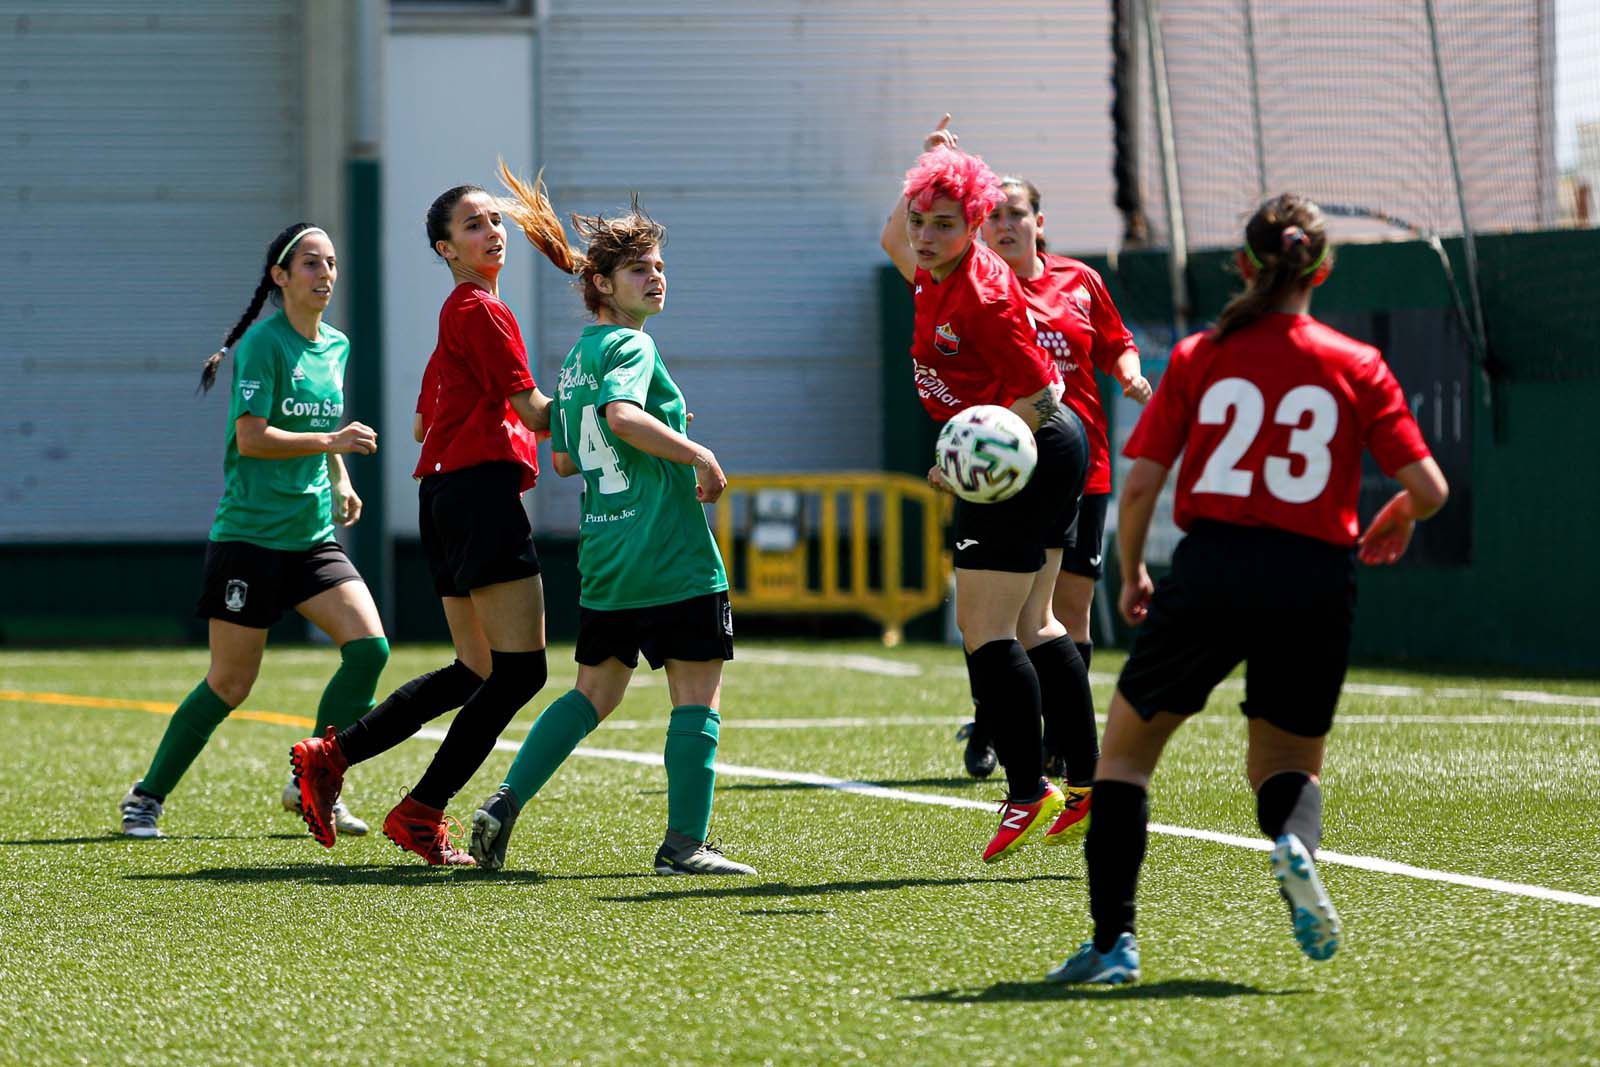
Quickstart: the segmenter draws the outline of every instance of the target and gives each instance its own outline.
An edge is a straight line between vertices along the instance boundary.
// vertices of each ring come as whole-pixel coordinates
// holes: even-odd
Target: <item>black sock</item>
[[[443,809],[479,768],[492,750],[500,734],[516,714],[542,687],[547,677],[546,652],[539,650],[528,652],[491,651],[492,663],[491,673],[458,713],[433,759],[410,795],[428,807]]]
[[[1148,797],[1145,789],[1123,781],[1103,780],[1094,782],[1093,809],[1084,846],[1089,882],[1090,909],[1094,927],[1093,943],[1098,952],[1109,952],[1122,932],[1135,932],[1135,901],[1138,876],[1145,853],[1148,828]]]
[[[423,724],[466,703],[484,681],[457,659],[446,667],[424,674],[405,683],[355,723],[340,731],[337,737],[341,750],[350,764],[360,763],[394,747],[415,734]]]
[[[1099,750],[1092,695],[1085,666],[1071,637],[1063,636],[1027,650],[1038,679],[1044,728],[1044,748],[1066,761],[1068,784],[1085,787],[1093,781]]]
[[[1073,642],[1083,662],[1086,673],[1091,663],[1094,646],[1092,641],[1085,642]]]
[[[1012,638],[987,643],[970,654],[971,678],[987,733],[1006,772],[1010,799],[1025,802],[1038,798],[1043,773],[1041,745],[1039,684],[1030,660],[1019,642]]]
[[[1257,792],[1258,825],[1268,838],[1273,839],[1288,833],[1295,834],[1313,857],[1319,847],[1322,824],[1322,798],[1320,785],[1303,771],[1288,771],[1272,775],[1263,782]],[[1097,793],[1094,799],[1097,818],[1099,798]]]
[[[976,684],[973,679],[972,670],[971,653],[962,648],[969,682],[969,690],[973,707],[973,729],[970,736],[973,744],[980,746],[989,743],[990,733],[987,728],[989,726],[980,712]]]

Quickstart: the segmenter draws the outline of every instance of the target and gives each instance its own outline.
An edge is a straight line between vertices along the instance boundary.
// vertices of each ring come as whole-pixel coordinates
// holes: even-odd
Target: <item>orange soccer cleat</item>
[[[459,824],[447,817],[442,809],[432,808],[407,795],[386,817],[383,824],[383,833],[399,847],[423,857],[429,865],[476,866],[476,862],[468,852],[455,846],[452,841],[463,836]]]
[[[336,740],[336,729],[329,725],[324,738],[309,738],[296,743],[291,749],[290,761],[293,768],[300,795],[300,813],[314,839],[325,847],[331,848],[335,843],[337,832],[333,808],[339,797],[348,763]]]
[[[1004,857],[1020,847],[1051,822],[1064,809],[1065,801],[1060,790],[1053,784],[1048,784],[1039,799],[1026,803],[1007,800],[1002,805],[1000,827],[981,855],[984,862],[993,862]]]

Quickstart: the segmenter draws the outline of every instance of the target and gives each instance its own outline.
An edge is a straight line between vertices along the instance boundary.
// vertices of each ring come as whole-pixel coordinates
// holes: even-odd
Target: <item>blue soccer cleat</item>
[[[1304,954],[1314,961],[1323,961],[1333,957],[1339,946],[1340,922],[1332,903],[1317,875],[1312,856],[1295,834],[1286,834],[1276,839],[1270,860],[1272,875],[1278,883],[1280,892],[1290,908],[1296,940]]]
[[[1120,935],[1111,949],[1104,953],[1098,952],[1091,941],[1084,943],[1074,955],[1046,974],[1046,981],[1055,983],[1119,985],[1140,980],[1140,959],[1136,941],[1133,933],[1125,932]]]

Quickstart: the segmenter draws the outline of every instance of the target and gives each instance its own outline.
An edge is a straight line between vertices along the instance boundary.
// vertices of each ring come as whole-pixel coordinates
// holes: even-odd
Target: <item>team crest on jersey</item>
[[[934,333],[933,346],[941,354],[947,356],[954,356],[958,354],[960,339],[949,323],[938,325]]]
[[[1090,311],[1092,306],[1092,296],[1086,286],[1080,285],[1069,295],[1069,299],[1086,313]]]
[[[229,611],[237,613],[245,607],[248,589],[248,585],[245,581],[234,579],[227,582],[225,589],[224,605]]]
[[[256,380],[247,380],[241,379],[238,384],[240,394],[246,401],[250,400],[261,387],[260,381]]]

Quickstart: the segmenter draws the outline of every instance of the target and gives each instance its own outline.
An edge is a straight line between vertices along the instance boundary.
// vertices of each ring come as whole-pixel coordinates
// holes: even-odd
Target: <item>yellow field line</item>
[[[167,716],[174,714],[177,705],[171,703],[99,697],[61,693],[0,690],[0,701],[46,704],[91,708],[133,710]],[[230,713],[229,718],[300,727],[308,730],[315,727],[315,721],[309,718],[275,711],[237,710]]]

